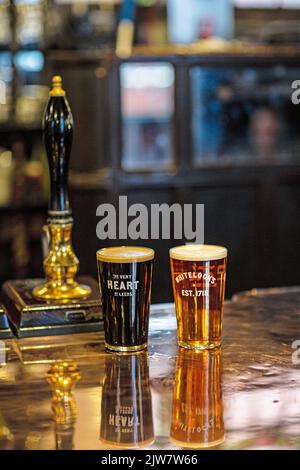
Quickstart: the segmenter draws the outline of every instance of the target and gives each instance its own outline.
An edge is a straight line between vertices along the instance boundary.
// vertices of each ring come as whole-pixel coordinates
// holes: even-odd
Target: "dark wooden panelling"
[[[300,281],[300,258],[299,254],[300,248],[300,183],[289,186],[287,185],[282,185],[278,188],[276,206],[277,204],[276,213],[277,217],[276,222],[277,245],[275,247],[271,245],[270,250],[272,254],[273,274],[274,283],[281,286],[284,282],[289,285],[299,285]]]

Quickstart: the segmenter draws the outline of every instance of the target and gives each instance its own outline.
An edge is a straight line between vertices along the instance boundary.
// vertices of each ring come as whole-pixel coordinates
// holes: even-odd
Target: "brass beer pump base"
[[[3,284],[1,294],[6,311],[10,327],[14,335],[20,338],[27,337],[62,335],[86,332],[95,332],[103,330],[102,310],[99,295],[99,290],[97,282],[92,277],[79,277],[78,281],[89,288],[91,293],[86,299],[69,299],[52,301],[37,299],[32,293],[42,285],[43,279],[31,279],[8,281]]]
[[[89,286],[77,283],[74,278],[78,270],[79,262],[72,248],[71,238],[73,223],[72,217],[64,221],[53,221],[49,218],[48,227],[48,234],[50,241],[50,247],[49,252],[44,261],[44,269],[46,276],[46,281],[42,284],[36,287],[33,291],[33,296],[39,300],[52,301],[62,301],[78,299],[87,299],[91,293],[91,289]]]
[[[69,284],[56,285],[51,282],[47,282],[43,284],[36,287],[33,291],[34,297],[40,300],[55,300],[65,302],[63,301],[78,299],[85,299],[89,297],[91,293],[91,289],[88,285],[79,284],[76,282]]]

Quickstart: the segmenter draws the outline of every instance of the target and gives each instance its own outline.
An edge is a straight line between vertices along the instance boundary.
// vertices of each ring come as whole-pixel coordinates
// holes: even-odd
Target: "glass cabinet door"
[[[294,80],[300,79],[300,68],[277,65],[266,67],[240,67],[232,68],[202,67],[198,66],[190,69],[191,90],[191,127],[193,160],[196,165],[213,164],[276,164],[300,161],[300,107],[292,103],[292,84]]]
[[[129,171],[137,171],[141,170],[152,171],[167,169],[173,165],[173,131],[174,105],[174,86],[175,76],[173,66],[168,63],[126,63],[121,66],[120,74],[121,84],[121,108],[122,130],[122,157],[121,164],[123,169]]]

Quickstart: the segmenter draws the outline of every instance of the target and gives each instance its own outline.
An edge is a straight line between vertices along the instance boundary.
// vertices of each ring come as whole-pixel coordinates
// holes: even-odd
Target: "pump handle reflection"
[[[56,450],[72,450],[74,447],[73,441],[75,425],[77,417],[77,408],[74,393],[74,389],[76,384],[81,378],[80,372],[76,364],[72,362],[64,362],[60,361],[53,364],[47,374],[47,380],[51,387],[52,391],[52,404],[53,418],[55,425],[55,432]]]

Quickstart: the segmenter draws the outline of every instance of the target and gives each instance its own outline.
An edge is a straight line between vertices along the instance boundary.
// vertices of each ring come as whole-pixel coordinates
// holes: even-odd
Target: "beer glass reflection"
[[[137,448],[150,445],[154,440],[151,393],[150,388],[148,358],[147,353],[141,353],[134,355],[107,355],[102,392],[101,407],[100,440],[103,444],[121,448]]]
[[[97,259],[99,279],[99,284],[102,301],[104,320],[106,348],[118,352],[136,352],[147,348],[149,317],[154,251],[148,248],[136,247],[110,247],[97,251]]]
[[[52,405],[53,417],[55,425],[55,430],[56,450],[72,450],[74,447],[73,440],[76,420],[77,418],[77,408],[74,396],[74,388],[76,384],[81,377],[79,370],[76,364],[72,362],[58,362],[53,364],[47,374],[47,380],[52,389]]]
[[[172,417],[170,439],[175,445],[186,448],[206,448],[216,446],[222,443],[225,437],[223,418],[223,410],[221,380],[221,352],[219,348],[212,350],[199,351],[180,348],[177,363],[175,383],[173,396]]]
[[[227,258],[227,249],[222,247],[206,245],[191,244],[170,249],[172,281],[178,328],[178,342],[180,346],[192,349],[210,349],[220,346],[221,342],[223,311]]]

